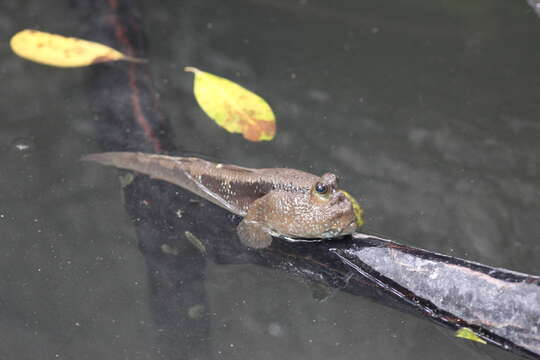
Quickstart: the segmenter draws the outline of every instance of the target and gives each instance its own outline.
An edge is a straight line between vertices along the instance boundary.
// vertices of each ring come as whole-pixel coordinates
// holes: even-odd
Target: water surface
[[[143,4],[144,23],[151,45],[151,69],[161,96],[162,109],[171,119],[180,147],[220,158],[224,161],[252,167],[293,167],[320,174],[331,169],[341,175],[344,187],[359,199],[366,212],[365,232],[382,235],[406,244],[526,273],[539,274],[540,150],[539,94],[540,20],[526,1],[482,0],[474,2],[420,1],[344,1],[333,3],[312,0],[192,1]],[[0,269],[0,358],[160,359],[151,337],[158,329],[153,323],[144,261],[139,253],[131,223],[124,212],[117,174],[112,170],[82,165],[76,161],[83,154],[98,151],[86,89],[88,69],[54,69],[24,61],[12,55],[5,43],[0,49],[2,82],[0,140],[0,230],[3,236]],[[453,338],[451,333],[425,321],[348,294],[335,293],[323,303],[314,299],[312,286],[281,273],[247,265],[225,266],[210,264],[207,285],[212,316],[211,351],[221,359],[425,359],[507,359],[515,356]],[[181,71],[188,64],[229,78],[259,93],[272,104],[278,118],[278,135],[272,143],[252,144],[228,134],[207,119],[190,96],[192,75]],[[0,7],[0,33],[4,41],[21,28],[34,28],[77,36],[80,26],[70,15],[69,2],[4,1]]]

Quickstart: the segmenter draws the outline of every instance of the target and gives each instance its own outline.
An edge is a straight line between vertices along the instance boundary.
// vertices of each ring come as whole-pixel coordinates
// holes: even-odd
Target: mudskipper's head
[[[319,178],[317,182],[313,185],[309,196],[313,209],[313,220],[317,225],[318,237],[325,238],[331,238],[351,234],[364,223],[362,217],[363,212],[357,201],[348,193],[338,188],[338,180],[335,174],[330,173],[326,173]]]

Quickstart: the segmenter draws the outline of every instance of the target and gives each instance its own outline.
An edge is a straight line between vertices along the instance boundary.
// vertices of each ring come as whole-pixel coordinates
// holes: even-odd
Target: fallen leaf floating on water
[[[19,32],[12,37],[10,41],[10,45],[13,51],[20,57],[42,64],[59,67],[79,67],[91,65],[97,63],[121,60],[135,62],[146,62],[146,60],[128,56],[114,49],[99,43],[89,41],[71,37],[66,37],[59,35],[39,31],[26,29]]]
[[[220,126],[232,133],[242,133],[244,138],[251,141],[257,141],[272,140],[275,134],[276,129],[274,112],[265,100],[259,96],[237,84],[229,80],[200,70],[192,67],[186,67],[184,70],[188,72],[193,72],[195,76],[194,83],[194,94],[200,106],[204,112]]]
[[[472,329],[466,327],[462,327],[455,332],[455,336],[457,337],[466,339],[484,344],[488,343],[483,339],[478,336]]]

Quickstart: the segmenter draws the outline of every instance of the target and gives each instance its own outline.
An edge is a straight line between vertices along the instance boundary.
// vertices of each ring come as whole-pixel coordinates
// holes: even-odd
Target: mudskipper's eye
[[[316,192],[323,195],[327,193],[328,193],[329,189],[330,188],[326,185],[321,183],[317,183],[315,187]]]

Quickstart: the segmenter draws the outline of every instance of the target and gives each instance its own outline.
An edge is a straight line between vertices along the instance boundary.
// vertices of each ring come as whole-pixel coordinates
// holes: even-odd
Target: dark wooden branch
[[[512,348],[532,357],[538,357],[540,353],[540,341],[538,325],[540,321],[540,277],[495,268],[464,260],[402,245],[386,240],[357,233],[354,238],[358,243],[345,249],[341,248],[329,249],[358,274],[381,287],[389,294],[408,303],[422,314],[441,324],[454,329],[465,327],[473,329],[486,341],[504,348]]]
[[[313,243],[291,243],[276,238],[268,249],[255,250],[244,247],[237,239],[235,230],[240,218],[177,187],[137,174],[133,181],[125,186],[126,208],[136,228],[140,248],[146,260],[152,291],[153,310],[156,320],[165,331],[157,336],[161,354],[166,358],[178,358],[187,352],[207,357],[208,318],[197,310],[206,306],[203,280],[205,259],[225,264],[248,263],[285,271],[296,278],[317,282],[359,296],[367,296],[379,302],[420,316],[452,329],[468,327],[491,344],[530,358],[540,359],[540,282],[538,278],[408,247],[375,237],[359,234],[345,239]],[[104,150],[124,151],[174,152],[174,142],[167,122],[157,109],[154,90],[144,65],[119,63],[97,65],[91,75],[91,97],[96,120],[96,132]],[[83,17],[88,38],[109,44],[131,55],[144,57],[144,36],[139,26],[139,16],[131,1],[74,1]]]
[[[198,251],[188,244],[177,244],[176,252],[182,253],[181,257],[169,256],[162,247],[176,237],[176,230],[166,225],[168,221],[162,212],[163,199],[175,196],[175,189],[157,186],[147,179],[137,177],[126,190],[126,209],[134,221],[140,250],[145,259],[151,291],[151,306],[156,324],[161,331],[155,333],[155,351],[164,359],[176,359],[185,358],[185,354],[190,354],[191,358],[209,358],[209,325],[204,280],[206,272],[205,260]],[[92,107],[94,123],[98,140],[104,150],[131,150],[155,152],[169,152],[175,149],[173,135],[168,122],[159,110],[156,94],[146,65],[122,62],[95,65],[89,75],[89,97]],[[140,15],[135,2],[128,0],[72,0],[73,7],[81,20],[82,37],[109,45],[129,55],[143,58],[147,56],[145,35],[142,31]]]

